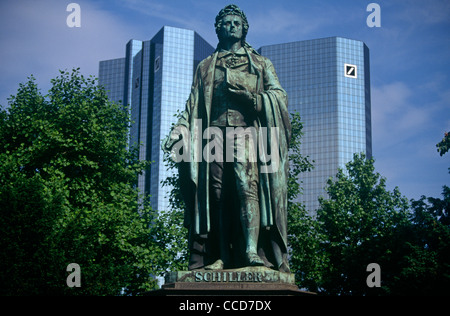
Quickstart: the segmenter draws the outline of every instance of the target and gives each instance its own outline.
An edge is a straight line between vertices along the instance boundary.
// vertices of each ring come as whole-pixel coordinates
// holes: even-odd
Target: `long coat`
[[[270,60],[260,55],[250,47],[245,48],[249,61],[250,73],[257,75],[257,92],[261,98],[263,108],[253,123],[255,127],[267,127],[268,140],[275,136],[278,140],[277,144],[271,144],[271,151],[278,150],[279,165],[273,170],[259,162],[259,192],[261,225],[258,249],[258,253],[264,257],[282,271],[288,271],[287,254],[287,187],[289,171],[288,156],[288,148],[291,132],[286,93],[281,86],[273,66]],[[185,225],[190,231],[190,236],[207,234],[210,230],[209,189],[209,165],[201,156],[206,141],[202,137],[204,129],[209,127],[213,89],[214,74],[218,52],[217,51],[199,63],[195,74],[190,95],[186,104],[186,108],[176,125],[185,127],[189,133],[183,136],[190,138],[189,161],[180,164],[180,170],[181,189],[187,208],[185,215]],[[277,135],[270,135],[274,131],[278,131]],[[259,144],[263,144],[262,139],[258,139]]]

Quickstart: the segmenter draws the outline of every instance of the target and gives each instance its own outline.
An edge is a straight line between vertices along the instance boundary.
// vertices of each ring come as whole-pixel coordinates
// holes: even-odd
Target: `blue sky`
[[[50,0],[1,0],[0,5],[0,105],[5,106],[9,96],[17,91],[19,82],[25,82],[30,74],[34,75],[44,93],[49,89],[51,79],[58,75],[58,70],[80,67],[83,74],[98,76],[98,61],[107,59],[123,57],[126,43],[129,39],[149,40],[165,25],[193,29],[214,46],[217,42],[213,24],[216,13],[227,4],[234,3],[241,7],[248,17],[250,28],[247,41],[256,48],[267,45],[333,36],[347,37],[365,42],[370,50],[372,100],[373,152],[376,170],[386,177],[389,189],[398,186],[402,194],[409,198],[417,199],[422,195],[439,197],[443,185],[450,185],[450,153],[440,158],[435,146],[450,128],[450,0],[335,1],[271,0],[220,1],[194,0],[80,0],[76,1]],[[81,28],[69,28],[66,23],[67,16],[66,7],[71,2],[79,3],[81,10]],[[381,9],[381,28],[367,27],[367,4],[377,2]]]

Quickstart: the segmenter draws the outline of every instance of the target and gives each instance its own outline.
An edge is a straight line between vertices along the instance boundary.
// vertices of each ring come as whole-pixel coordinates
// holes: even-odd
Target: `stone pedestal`
[[[209,270],[181,271],[169,273],[165,279],[165,283],[160,291],[154,291],[152,295],[162,295],[166,296],[179,295],[187,295],[194,296],[199,295],[203,296],[210,295],[214,296],[227,295],[265,295],[269,296],[282,295],[302,295],[315,294],[310,292],[300,291],[295,284],[295,279],[294,274],[281,272],[263,267],[246,267],[241,269]]]

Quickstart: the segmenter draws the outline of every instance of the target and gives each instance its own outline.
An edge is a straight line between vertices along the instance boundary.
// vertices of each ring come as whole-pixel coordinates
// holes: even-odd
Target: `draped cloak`
[[[267,146],[263,152],[259,147],[258,156],[270,152],[274,158],[274,150],[278,151],[278,164],[272,171],[269,167],[265,172],[261,171],[268,167],[259,162],[259,171],[260,234],[258,245],[258,253],[261,257],[274,265],[277,269],[289,271],[287,256],[287,186],[289,173],[288,154],[288,146],[291,134],[291,129],[287,105],[287,95],[280,84],[273,65],[270,60],[260,55],[250,47],[245,47],[249,62],[249,72],[257,76],[257,93],[260,97],[262,108],[252,125],[257,128],[267,126],[267,140],[258,139],[258,144]],[[210,231],[209,187],[209,163],[202,158],[203,149],[209,140],[203,138],[203,131],[209,127],[213,93],[214,75],[218,53],[217,51],[199,63],[196,70],[189,98],[186,103],[186,107],[176,126],[185,126],[183,137],[189,138],[189,160],[179,164],[180,180],[181,191],[186,204],[184,223],[190,232],[190,236],[205,235]],[[270,142],[273,137],[278,141],[274,143]]]

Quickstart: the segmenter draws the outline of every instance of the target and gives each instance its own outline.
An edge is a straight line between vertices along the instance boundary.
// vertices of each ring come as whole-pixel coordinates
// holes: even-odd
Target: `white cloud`
[[[373,148],[374,156],[377,162],[377,170],[388,179],[389,184],[400,187],[401,192],[412,198],[418,198],[423,194],[429,196],[437,196],[442,185],[448,182],[448,162],[437,154],[436,145],[443,136],[444,131],[450,128],[448,116],[449,110],[450,89],[446,88],[447,77],[436,75],[434,81],[425,81],[420,85],[415,85],[402,81],[398,81],[372,87],[372,116]]]
[[[403,6],[404,10],[398,12],[397,17],[417,27],[423,26],[423,24],[435,24],[444,22],[448,22],[448,18],[450,13],[450,2],[446,0],[423,1],[421,0],[409,0],[403,2]]]
[[[69,69],[79,66],[84,74],[98,75],[98,60],[123,57],[124,53],[124,45],[129,38],[130,29],[114,15],[100,9],[88,2],[82,1],[77,1],[81,8],[81,28],[69,28],[66,23],[67,16],[71,13],[66,11],[67,2],[55,1],[28,1],[3,2],[1,6],[2,17],[0,21],[1,36],[3,41],[0,58],[3,62],[0,67],[0,104],[6,105],[6,99],[11,94],[15,94],[19,82],[24,82],[29,75],[33,74],[37,79],[40,87],[46,92],[49,86],[49,80],[57,75],[59,69]]]
[[[251,29],[258,41],[265,45],[275,43],[296,41],[318,37],[322,37],[342,35],[334,33],[339,28],[354,24],[359,18],[361,13],[356,5],[351,9],[338,3],[328,2],[325,4],[322,2],[314,2],[302,3],[298,5],[286,4],[283,2],[271,2],[270,7],[269,5],[263,6],[259,9],[252,10],[253,14],[251,18]]]
[[[135,11],[138,15],[147,17],[151,19],[158,25],[158,29],[165,25],[190,29],[197,32],[213,45],[217,41],[214,29],[214,19],[220,8],[217,11],[211,10],[218,5],[210,2],[196,1],[174,1],[166,2],[150,0],[127,0],[119,3],[125,9]],[[210,16],[208,20],[203,19],[206,16]]]
[[[372,123],[374,131],[374,142],[378,143],[381,147],[387,147],[415,137],[420,134],[435,128],[435,120],[441,121],[445,115],[446,109],[448,110],[448,98],[450,95],[450,90],[439,90],[437,89],[441,84],[430,82],[421,86],[410,87],[405,82],[395,82],[391,83],[372,87]],[[434,97],[423,98],[427,94]]]
[[[395,141],[399,140],[402,132],[406,132],[408,125],[413,124],[406,119],[410,112],[410,105],[408,101],[413,92],[405,83],[399,82],[395,82],[390,84],[386,84],[378,87],[373,85],[372,90],[372,122],[374,143],[380,144],[382,147],[386,146],[386,143],[391,144]]]
[[[133,0],[128,0],[123,2],[124,7],[137,11],[142,14],[155,18],[167,20],[169,23],[184,25],[188,24],[188,20],[187,17],[190,12],[184,11],[181,15],[179,9],[171,3],[167,2],[167,3],[159,1],[160,2],[155,1]]]

